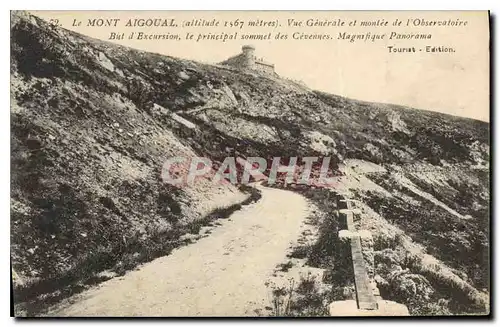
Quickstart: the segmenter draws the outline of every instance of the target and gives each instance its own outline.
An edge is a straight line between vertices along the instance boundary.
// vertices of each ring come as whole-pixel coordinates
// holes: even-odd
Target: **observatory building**
[[[241,70],[251,70],[263,73],[271,74],[275,74],[274,68],[274,64],[266,62],[262,59],[257,58],[255,55],[255,47],[251,45],[244,45],[242,48],[242,53],[229,58],[219,64],[231,66]]]

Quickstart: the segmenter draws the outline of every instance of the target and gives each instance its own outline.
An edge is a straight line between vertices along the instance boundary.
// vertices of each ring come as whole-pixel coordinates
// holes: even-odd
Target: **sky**
[[[243,45],[252,43],[256,48],[256,55],[274,64],[276,72],[281,76],[302,81],[311,88],[360,100],[396,104],[482,120],[489,122],[489,25],[487,12],[470,11],[466,12],[369,12],[313,11],[295,12],[285,11],[249,12],[145,11],[82,11],[78,12],[50,11],[37,11],[32,13],[47,20],[56,19],[61,26],[98,39],[108,40],[111,32],[129,35],[131,31],[157,34],[178,33],[183,39],[188,31],[197,38],[199,34],[239,33],[254,34],[271,32],[273,36],[278,32],[289,35],[288,40],[233,40],[224,42],[209,40],[201,41],[135,40],[110,40],[116,43],[147,51],[208,63],[216,63],[240,52]],[[206,28],[192,27],[125,27],[127,19],[146,18],[175,19],[178,24],[193,19],[217,20],[231,22],[257,20],[279,23],[281,27],[250,27],[238,28],[210,27]],[[412,26],[360,27],[360,21],[380,22],[385,21],[392,22],[397,19],[404,22],[447,20],[467,22],[466,26],[440,27]],[[347,23],[356,19],[358,26],[296,27],[286,27],[289,19],[306,22],[308,19],[333,22],[340,20]],[[386,34],[385,40],[349,42],[338,38],[338,34],[343,32],[350,34]],[[393,32],[405,35],[413,33],[432,34],[431,40],[393,40],[386,39]],[[293,40],[292,33],[319,34],[331,34],[332,40]],[[120,18],[117,26],[107,27],[87,26],[88,19],[99,19]],[[454,48],[454,53],[426,53],[426,46],[441,46]],[[409,48],[415,47],[417,52],[389,53],[388,46]],[[75,19],[82,22],[82,26],[72,26]]]

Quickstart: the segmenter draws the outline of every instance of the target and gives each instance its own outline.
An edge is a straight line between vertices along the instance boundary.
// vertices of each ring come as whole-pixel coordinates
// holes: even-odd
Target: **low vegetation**
[[[291,280],[288,286],[284,287],[278,287],[270,285],[272,295],[270,311],[271,310],[270,316],[278,317],[315,317],[328,316],[327,306],[328,304],[328,297],[326,293],[320,290],[319,285],[320,281],[317,281],[313,275],[309,274],[305,276],[301,276],[299,281]]]
[[[488,289],[489,281],[488,262],[488,233],[489,223],[487,214],[469,216],[470,218],[460,218],[439,206],[401,186],[388,175],[373,176],[372,179],[394,194],[398,192],[417,201],[416,203],[408,203],[404,198],[395,196],[388,198],[375,192],[367,192],[367,204],[391,223],[399,227],[415,241],[425,246],[428,253],[436,257],[461,273],[464,279],[470,282],[479,289]],[[455,192],[470,192],[470,188],[464,185]],[[469,212],[471,206],[461,206],[462,212]],[[474,198],[479,196],[477,194],[470,194],[470,201],[474,201]]]

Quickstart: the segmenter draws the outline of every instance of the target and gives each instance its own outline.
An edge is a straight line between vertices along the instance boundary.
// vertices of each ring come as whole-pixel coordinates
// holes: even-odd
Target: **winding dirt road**
[[[262,198],[256,203],[246,206],[232,215],[229,219],[219,221],[223,224],[212,230],[212,234],[190,245],[177,249],[167,256],[159,258],[121,277],[112,279],[73,298],[48,313],[52,316],[252,316],[257,314],[254,310],[263,308],[269,304],[269,292],[265,285],[266,279],[273,273],[274,267],[285,260],[287,250],[290,244],[298,239],[302,224],[308,214],[308,202],[300,195],[286,191],[257,186],[262,192]]]

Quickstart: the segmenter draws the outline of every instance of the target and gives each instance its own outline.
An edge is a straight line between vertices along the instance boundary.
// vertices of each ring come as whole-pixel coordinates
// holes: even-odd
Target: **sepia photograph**
[[[268,317],[307,318],[364,317],[487,317],[491,315],[490,16],[486,11],[14,11],[10,12],[10,264],[12,312],[16,318],[91,317]]]

